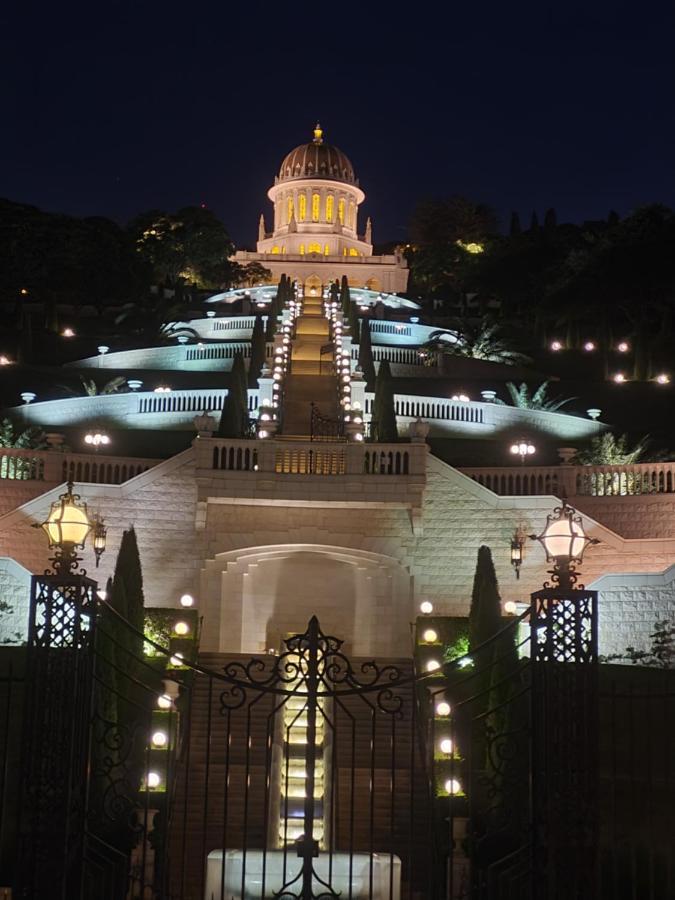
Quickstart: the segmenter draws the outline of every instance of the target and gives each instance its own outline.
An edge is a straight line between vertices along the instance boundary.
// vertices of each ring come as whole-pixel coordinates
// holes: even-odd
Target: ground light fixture
[[[613,377],[613,381],[618,384],[621,384],[626,382],[626,377],[623,373],[619,372],[620,373],[616,373]]]
[[[574,508],[563,501],[562,506],[556,508],[547,516],[546,525],[539,535],[530,535],[530,539],[539,541],[545,550],[547,562],[554,564],[549,573],[552,577],[553,586],[563,591],[572,590],[580,574],[576,570],[576,565],[582,562],[584,552],[588,546],[600,542],[596,539],[591,538],[586,534],[581,517]]]
[[[176,635],[183,636],[188,635],[190,631],[190,627],[187,622],[180,620],[182,621],[177,621],[174,625],[174,631]]]
[[[584,342],[583,348],[586,352],[590,352],[594,351],[597,347],[597,346],[594,341],[588,341]]]
[[[62,337],[66,338],[70,338],[75,337],[75,332],[72,328],[68,327],[65,327],[61,333]]]
[[[434,643],[438,641],[438,634],[436,630],[429,628],[424,631],[422,635],[423,641],[427,643]]]
[[[561,341],[557,340],[553,340],[550,345],[550,347],[551,351],[556,352],[560,351],[563,349],[563,345]]]
[[[420,612],[425,615],[430,615],[433,611],[433,604],[429,601],[422,601],[420,604]]]
[[[161,778],[158,772],[151,771],[147,773],[147,778],[146,782],[149,789],[155,789],[159,787],[161,783]]]
[[[433,672],[439,670],[441,665],[439,661],[433,659],[426,662],[426,672]]]
[[[171,709],[172,705],[172,701],[171,697],[167,694],[162,694],[157,699],[157,704],[160,709],[165,710]]]
[[[444,787],[447,793],[453,796],[458,795],[461,791],[461,786],[460,782],[456,779],[447,779],[444,784]]]
[[[445,701],[440,701],[435,708],[436,715],[440,717],[446,717],[450,715],[451,709],[450,704]]]
[[[162,731],[157,731],[152,734],[151,741],[153,747],[158,748],[163,748],[167,746],[168,740],[168,736],[166,732]]]
[[[505,601],[503,608],[505,613],[511,616],[516,615],[517,611],[517,605],[515,601]]]
[[[621,341],[617,346],[617,351],[621,353],[625,353],[629,352],[630,348],[629,342],[625,341]]]
[[[657,375],[655,379],[657,383],[661,385],[665,385],[670,383],[670,378],[666,373],[662,373]]]
[[[5,355],[0,355],[0,366],[6,366],[11,364],[11,362],[9,358]]]
[[[449,738],[442,738],[439,743],[439,748],[442,753],[448,755],[453,752],[453,741]]]
[[[194,598],[191,594],[185,593],[180,598],[180,603],[182,607],[188,608],[194,606]]]

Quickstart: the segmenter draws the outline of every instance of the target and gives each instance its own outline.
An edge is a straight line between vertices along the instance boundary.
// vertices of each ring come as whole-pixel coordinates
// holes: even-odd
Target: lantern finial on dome
[[[323,131],[321,127],[319,122],[317,121],[313,134],[314,134],[313,142],[316,144],[323,144]]]

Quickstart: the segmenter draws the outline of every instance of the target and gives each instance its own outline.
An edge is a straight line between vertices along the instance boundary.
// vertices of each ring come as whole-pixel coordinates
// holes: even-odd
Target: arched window
[[[280,253],[280,249],[279,246],[275,245],[276,246],[273,246],[271,251],[273,255],[274,254],[278,254]]]
[[[341,198],[338,203],[338,219],[340,224],[344,224],[345,214],[345,202],[344,198]]]
[[[287,222],[290,222],[293,215],[294,206],[292,197],[287,198]]]
[[[300,193],[298,199],[298,217],[301,222],[305,221],[306,217],[306,197],[305,193]]]
[[[324,255],[327,256],[329,255],[329,246],[330,245],[326,244],[324,246]]]
[[[334,199],[333,195],[328,195],[326,199],[326,222],[332,223],[334,219]]]
[[[358,250],[354,248],[350,248],[349,253],[350,256],[354,257],[358,256]]]
[[[316,253],[320,254],[321,252],[321,246],[319,243],[313,242],[308,245],[308,253]]]
[[[317,192],[312,195],[312,222],[319,222],[320,208],[320,196]]]
[[[350,201],[349,208],[348,225],[352,230],[354,227],[355,209],[355,205],[354,201]]]
[[[300,255],[304,255],[305,253],[305,247],[304,243],[299,245],[299,251]]]

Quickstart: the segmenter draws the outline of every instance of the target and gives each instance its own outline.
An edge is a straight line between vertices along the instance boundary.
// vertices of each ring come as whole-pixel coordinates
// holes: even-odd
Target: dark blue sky
[[[228,3],[102,2],[96,3],[26,3],[0,15],[1,109],[0,196],[79,215],[102,214],[122,221],[147,208],[175,208],[204,201],[223,218],[237,243],[254,243],[260,210],[270,210],[264,195],[286,151],[310,137],[314,120],[320,117],[327,138],[350,155],[368,197],[363,211],[373,216],[375,240],[402,239],[417,199],[461,193],[494,206],[505,224],[514,208],[526,222],[532,209],[557,208],[559,221],[604,217],[611,207],[624,214],[639,204],[658,201],[675,206],[675,17],[665,3],[625,5],[588,2],[563,4],[497,3],[449,4],[408,4],[400,14],[392,4],[360,5],[246,4],[234,11]]]

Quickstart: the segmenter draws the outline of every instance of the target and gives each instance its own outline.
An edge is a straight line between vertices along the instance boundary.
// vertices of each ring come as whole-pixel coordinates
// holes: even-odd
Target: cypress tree
[[[238,439],[243,437],[248,421],[248,408],[247,377],[242,355],[239,351],[234,357],[233,365],[230,375],[230,386],[224,402],[218,432],[218,436]]]
[[[531,218],[529,232],[532,234],[539,234],[539,222],[538,217],[536,211],[533,211]]]
[[[360,333],[358,362],[362,370],[366,384],[367,390],[372,390],[376,380],[376,375],[373,358],[370,326],[368,318],[364,318],[361,326]]]
[[[113,576],[113,593],[111,604],[134,628],[143,633],[144,628],[144,602],[142,570],[136,535],[134,528],[124,530]],[[139,649],[142,654],[142,641]]]
[[[398,434],[394,401],[393,381],[390,369],[389,361],[385,359],[381,362],[375,383],[375,397],[371,425],[371,434],[374,441],[386,443],[398,441]]]
[[[510,230],[510,236],[513,237],[521,234],[522,230],[519,216],[518,212],[515,211],[511,213]]]
[[[483,545],[479,547],[469,615],[469,644],[471,653],[501,629],[501,600],[499,594],[498,585],[490,548]]]
[[[258,386],[258,381],[266,355],[266,342],[262,319],[257,315],[252,333],[251,342],[251,354],[249,363],[248,382],[248,387],[255,388]]]
[[[556,230],[555,229],[557,226],[557,216],[554,208],[550,208],[545,212],[544,223],[544,229],[548,231]]]
[[[344,315],[348,315],[352,304],[347,276],[343,275],[342,277],[340,291],[340,301],[342,305],[342,310]]]
[[[351,303],[349,308],[348,315],[349,327],[353,345],[354,344],[360,344],[360,335],[359,316],[355,303]]]

